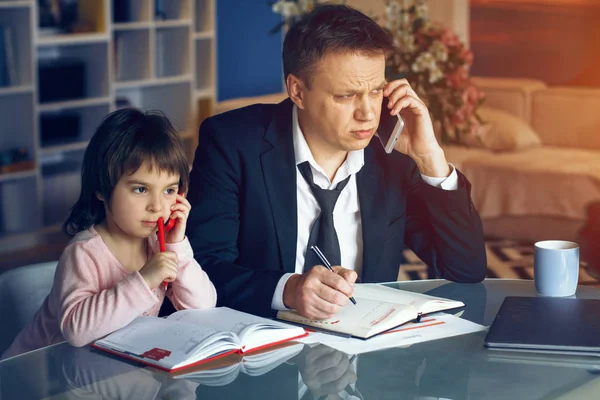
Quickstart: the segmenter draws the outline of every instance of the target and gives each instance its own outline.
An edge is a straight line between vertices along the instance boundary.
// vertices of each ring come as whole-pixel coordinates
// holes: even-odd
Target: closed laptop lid
[[[600,299],[584,299],[549,297],[520,297],[510,296],[505,298],[489,330],[484,342],[485,346],[492,348],[521,349],[528,350],[582,352],[593,353],[600,352]]]

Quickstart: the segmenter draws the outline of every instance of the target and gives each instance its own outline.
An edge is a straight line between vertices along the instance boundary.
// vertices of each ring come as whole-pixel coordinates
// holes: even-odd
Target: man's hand
[[[321,265],[316,265],[309,272],[291,276],[286,283],[283,294],[283,301],[285,306],[289,308],[294,309],[303,316],[312,319],[327,319],[331,317],[340,310],[340,308],[348,303],[349,297],[353,295],[353,285],[357,278],[356,272],[337,266],[332,267],[334,271],[333,273]]]
[[[312,347],[305,345],[304,349],[294,360],[298,368],[304,382],[314,396],[325,396],[339,393],[347,386],[356,382],[357,376],[353,366],[349,359],[348,355],[339,351],[323,345],[319,345]]]
[[[451,171],[444,154],[436,139],[430,115],[425,103],[419,98],[406,79],[401,79],[387,83],[383,95],[389,97],[388,108],[391,115],[400,114],[405,123],[405,127],[395,146],[395,150],[408,155],[414,160],[421,174],[432,177],[448,177]]]

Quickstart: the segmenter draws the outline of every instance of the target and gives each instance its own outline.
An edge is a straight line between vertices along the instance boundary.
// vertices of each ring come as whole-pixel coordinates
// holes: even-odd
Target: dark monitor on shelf
[[[44,113],[40,117],[40,138],[42,147],[67,143],[74,141],[80,134],[80,115],[75,112],[67,112]]]
[[[85,98],[86,94],[86,80],[85,82],[86,68],[85,64],[82,60],[74,59],[63,59],[41,60],[38,66],[38,99],[40,103],[77,99]]]

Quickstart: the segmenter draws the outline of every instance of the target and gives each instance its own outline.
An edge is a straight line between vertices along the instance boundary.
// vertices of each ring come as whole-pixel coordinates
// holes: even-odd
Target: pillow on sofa
[[[478,135],[478,142],[476,146],[499,152],[504,151],[518,151],[541,146],[542,142],[538,135],[531,126],[521,119],[502,110],[488,107],[482,107],[477,111],[483,122]],[[473,143],[463,143],[469,145],[473,145]]]

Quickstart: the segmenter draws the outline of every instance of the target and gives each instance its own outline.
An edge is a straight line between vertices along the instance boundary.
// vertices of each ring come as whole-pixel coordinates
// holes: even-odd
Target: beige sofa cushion
[[[532,127],[539,133],[544,144],[550,145],[600,150],[600,89],[584,88],[550,88],[533,93],[532,104]]]
[[[478,112],[485,125],[480,127],[478,137],[478,146],[495,152],[512,151],[519,151],[541,146],[542,143],[537,133],[523,120],[502,110],[486,107],[481,107]]]
[[[529,123],[531,114],[531,95],[534,91],[546,88],[547,86],[543,81],[531,79],[501,78],[472,77],[472,79],[475,85],[485,93],[485,106],[506,111],[516,116]]]

